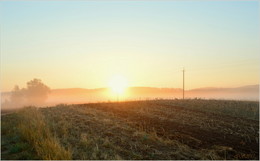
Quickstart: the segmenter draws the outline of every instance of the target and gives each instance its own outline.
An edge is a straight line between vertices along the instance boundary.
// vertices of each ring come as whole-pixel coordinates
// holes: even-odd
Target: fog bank
[[[24,106],[32,105],[40,107],[45,106],[51,106],[62,103],[67,104],[89,103],[98,102],[128,101],[137,100],[165,99],[182,99],[182,89],[164,88],[140,87],[130,87],[125,91],[123,95],[118,96],[109,89],[108,88],[90,89],[73,88],[69,89],[54,89],[49,91],[47,96],[42,94],[47,92],[37,92],[31,93],[32,96],[27,98],[27,100],[21,104],[21,100],[11,98],[15,96],[13,96],[12,92],[6,92],[1,94],[2,100],[1,106],[2,110],[5,109],[9,109],[18,108]],[[185,98],[191,98],[214,99],[223,99],[259,101],[259,85],[250,85],[252,86],[247,86],[235,88],[201,88],[189,90],[185,91]],[[6,106],[5,102],[9,102],[9,106]],[[10,102],[14,99],[16,102]],[[19,105],[16,101],[20,101]],[[42,89],[37,91],[43,91]],[[15,94],[21,94],[20,92]]]

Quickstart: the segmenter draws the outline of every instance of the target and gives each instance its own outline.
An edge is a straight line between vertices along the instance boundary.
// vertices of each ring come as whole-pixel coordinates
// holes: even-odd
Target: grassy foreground
[[[259,159],[259,102],[235,101],[205,100],[193,99],[195,100],[162,100],[130,102],[89,104],[73,105],[60,105],[53,107],[43,108],[37,109],[32,107],[26,108],[14,113],[2,116],[1,125],[1,134],[2,138],[1,147],[1,159],[46,159],[50,160],[61,159],[67,160],[74,159],[145,159],[184,159],[188,160],[193,159]]]
[[[27,107],[15,114],[11,114],[7,116],[4,116],[4,121],[2,121],[2,139],[3,143],[1,147],[10,151],[2,153],[2,159],[10,159],[7,157],[11,157],[13,159],[34,159],[55,160],[66,159],[68,160],[72,158],[70,151],[66,150],[60,145],[58,141],[55,137],[51,132],[48,126],[45,121],[44,117],[38,109],[34,107]]]

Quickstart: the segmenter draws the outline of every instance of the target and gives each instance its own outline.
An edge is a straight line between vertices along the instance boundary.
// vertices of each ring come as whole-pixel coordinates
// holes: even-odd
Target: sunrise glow
[[[110,87],[113,93],[121,95],[124,93],[127,87],[127,81],[125,77],[118,75],[114,76],[113,76],[110,81],[109,84]]]

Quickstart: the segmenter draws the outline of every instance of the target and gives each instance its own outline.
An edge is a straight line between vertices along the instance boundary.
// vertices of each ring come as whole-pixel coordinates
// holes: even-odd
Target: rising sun
[[[118,94],[122,95],[126,89],[127,87],[127,81],[125,77],[117,75],[118,76],[114,76],[110,81],[109,84],[112,91],[113,92],[117,94]]]

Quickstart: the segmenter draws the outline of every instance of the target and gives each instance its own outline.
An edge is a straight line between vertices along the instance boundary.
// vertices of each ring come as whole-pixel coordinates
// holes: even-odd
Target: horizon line
[[[228,89],[240,88],[250,86],[259,86],[260,84],[251,84],[247,85],[234,87],[216,87],[209,86],[194,88],[188,89],[184,91],[188,91],[198,89],[212,88],[219,89],[223,89],[227,88],[226,89],[230,88]],[[51,90],[55,90],[70,89],[78,89],[93,90],[104,89],[108,89],[111,87],[106,87],[92,88],[88,88],[76,87],[73,87],[69,88],[51,88]],[[178,89],[182,90],[182,88],[166,87],[161,87],[145,86],[130,86],[126,88],[150,88],[165,89]],[[12,92],[12,90],[10,91],[1,91],[1,93],[5,93]]]

